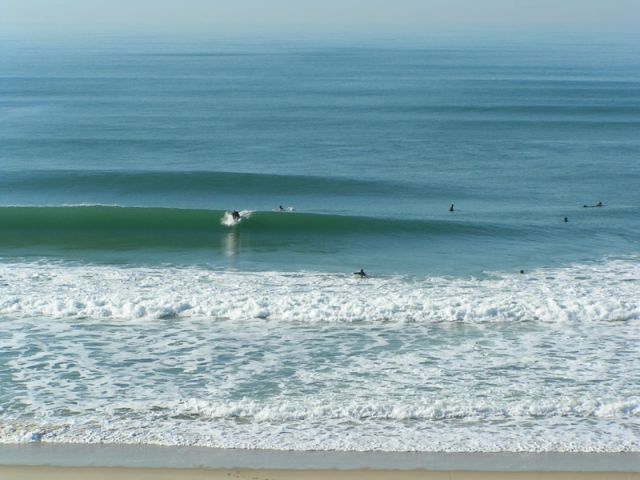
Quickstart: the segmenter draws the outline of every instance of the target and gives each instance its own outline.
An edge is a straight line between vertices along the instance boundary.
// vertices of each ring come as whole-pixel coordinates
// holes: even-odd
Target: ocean
[[[323,39],[98,37],[90,39],[26,39],[4,35],[0,44],[0,443],[124,443],[294,450],[464,452],[639,452],[640,444],[640,41],[621,35],[557,35],[504,38]]]

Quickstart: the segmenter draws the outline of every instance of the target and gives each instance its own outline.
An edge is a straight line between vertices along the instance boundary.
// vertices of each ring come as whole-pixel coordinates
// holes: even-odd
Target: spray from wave
[[[232,211],[234,212],[225,211],[220,221],[221,224],[228,227],[235,226],[239,224],[244,220],[249,219],[253,212],[249,210],[243,210],[239,212]],[[238,216],[233,216],[235,212]]]

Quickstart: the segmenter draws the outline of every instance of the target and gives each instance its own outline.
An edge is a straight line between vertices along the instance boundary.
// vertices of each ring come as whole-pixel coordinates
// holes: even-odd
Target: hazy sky
[[[500,28],[555,29],[569,28],[576,30],[603,29],[607,30],[640,28],[640,0],[0,0],[0,28],[22,31],[51,31],[70,32],[95,30],[100,32],[119,31],[168,32],[194,31],[199,32],[299,32],[416,33],[428,29]]]

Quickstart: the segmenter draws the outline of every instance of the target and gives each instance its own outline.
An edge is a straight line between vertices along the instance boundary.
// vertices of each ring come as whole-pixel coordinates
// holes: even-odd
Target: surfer
[[[236,221],[240,220],[240,214],[237,210],[233,210],[232,213],[232,217],[234,221]]]
[[[568,217],[565,216],[564,218],[564,222],[567,223],[568,221]]]
[[[362,269],[358,272],[354,272],[353,274],[360,277],[361,278],[367,277],[367,275],[363,269]]]
[[[279,211],[282,212],[284,211],[284,209],[282,205],[279,206]]]
[[[583,208],[597,208],[604,207],[604,205],[600,200],[597,204],[593,205],[583,205]]]
[[[448,211],[450,212],[454,212],[454,204],[451,204]]]

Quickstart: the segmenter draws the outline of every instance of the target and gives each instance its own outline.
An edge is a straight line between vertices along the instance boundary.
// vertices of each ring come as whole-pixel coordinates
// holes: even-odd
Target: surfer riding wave
[[[220,221],[221,225],[233,226],[238,224],[245,219],[250,218],[252,211],[248,210],[236,211],[238,210],[232,210],[230,211],[226,211]]]

